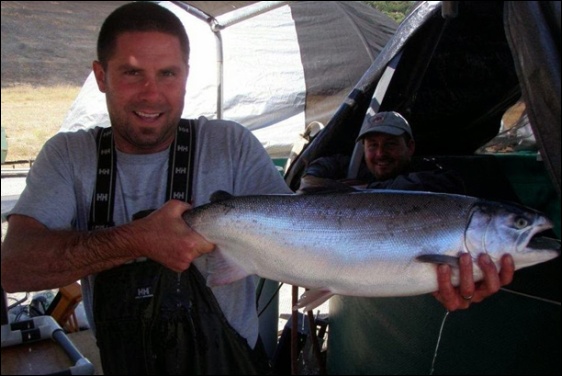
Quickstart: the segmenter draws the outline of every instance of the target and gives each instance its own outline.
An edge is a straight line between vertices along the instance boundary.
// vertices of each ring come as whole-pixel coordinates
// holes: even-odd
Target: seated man
[[[339,154],[320,158],[313,161],[306,169],[299,188],[299,193],[310,193],[320,190],[319,186],[329,189],[336,189],[337,185],[315,178],[328,178],[358,188],[381,189],[413,190],[452,193],[465,193],[464,183],[458,174],[453,171],[444,170],[439,166],[424,161],[413,165],[412,160],[415,150],[415,143],[409,123],[397,112],[381,112],[366,119],[367,125],[358,136],[357,141],[362,141],[364,152],[364,160],[369,173],[364,173],[357,179],[345,179],[350,157]],[[344,186],[339,187],[345,191]]]
[[[430,166],[413,165],[412,159],[415,149],[415,143],[410,126],[406,119],[396,112],[381,112],[371,116],[367,115],[364,126],[356,140],[363,142],[364,160],[369,173],[359,179],[345,179],[350,157],[336,155],[317,159],[308,166],[302,178],[298,193],[326,192],[365,189],[385,189],[425,191],[463,194],[465,190],[463,181],[455,172],[443,170],[437,165]],[[451,268],[447,265],[440,265],[438,269],[438,278],[440,289],[433,294],[448,310],[452,311],[459,308],[467,308],[471,302],[479,302],[498,291],[501,286],[508,284],[512,281],[514,270],[513,261],[510,255],[503,255],[501,262],[501,269],[499,273],[488,255],[483,252],[478,258],[478,264],[484,274],[484,279],[478,283],[473,282],[471,255],[462,254],[459,261],[460,267],[460,286],[454,287],[451,283]]]

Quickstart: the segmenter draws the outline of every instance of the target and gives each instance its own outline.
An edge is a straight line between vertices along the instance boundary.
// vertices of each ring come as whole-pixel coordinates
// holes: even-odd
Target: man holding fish
[[[215,374],[236,370],[240,373],[264,373],[262,365],[252,360],[264,355],[260,345],[255,300],[255,280],[251,276],[206,290],[200,277],[207,278],[206,260],[216,246],[187,225],[182,214],[208,202],[211,192],[222,190],[238,195],[292,194],[259,142],[247,129],[233,122],[203,118],[187,123],[180,120],[184,104],[185,86],[189,71],[189,43],[181,22],[170,12],[151,2],[134,2],[117,9],[104,21],[98,41],[98,60],[92,64],[99,89],[106,94],[111,127],[109,132],[99,128],[71,133],[59,133],[46,143],[29,173],[26,187],[9,218],[9,227],[2,249],[2,286],[8,292],[41,290],[62,287],[80,279],[88,321],[97,334],[105,373],[125,373],[194,372]],[[114,333],[125,321],[115,313],[134,304],[147,303],[132,313],[143,316],[149,308],[154,310],[154,323],[172,300],[180,308],[172,313],[184,320],[198,302],[195,291],[199,291],[213,315],[186,318],[218,333],[230,343],[242,339],[230,361],[218,362],[212,348],[200,353],[202,347],[192,343],[188,355],[183,347],[187,337],[206,336],[196,328],[187,334],[162,343],[159,336],[133,329],[126,334]],[[440,266],[436,276],[440,289],[433,294],[449,310],[462,309],[491,295],[513,278],[514,267],[509,256],[503,258],[500,273],[486,255],[480,256],[478,264],[485,276],[482,282],[474,283],[470,255],[460,257],[460,286],[452,286],[449,266]],[[125,353],[112,354],[114,341],[119,341]],[[135,285],[133,296],[128,296],[127,281]],[[382,170],[391,166],[389,159],[375,168]],[[146,216],[132,216],[148,209],[157,209]],[[154,348],[140,347],[147,339],[154,342]],[[186,362],[183,357],[196,357],[200,363]],[[177,322],[166,316],[164,325]],[[174,350],[179,354],[175,360],[169,360]],[[128,273],[125,282],[119,273]],[[178,190],[177,181],[184,181]]]

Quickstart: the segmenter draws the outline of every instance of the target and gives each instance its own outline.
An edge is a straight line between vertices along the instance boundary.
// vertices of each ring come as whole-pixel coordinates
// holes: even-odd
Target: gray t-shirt
[[[51,229],[72,229],[86,231],[88,227],[90,204],[96,178],[97,155],[94,129],[57,134],[44,145],[27,177],[26,187],[11,214],[20,214],[32,217]],[[251,132],[237,123],[219,120],[210,120],[200,117],[195,127],[196,142],[193,177],[193,207],[209,202],[210,194],[218,190],[223,190],[235,195],[292,193],[264,149]],[[129,222],[133,214],[141,210],[159,208],[165,203],[169,150],[149,155],[132,155],[117,151],[117,172],[115,191],[114,221],[117,226]],[[229,322],[254,347],[258,334],[258,320],[255,308],[255,285],[253,276],[228,285],[211,288]],[[93,329],[92,303],[94,275],[81,280],[84,305],[89,322]],[[207,275],[204,259],[204,255],[194,262],[203,275]]]

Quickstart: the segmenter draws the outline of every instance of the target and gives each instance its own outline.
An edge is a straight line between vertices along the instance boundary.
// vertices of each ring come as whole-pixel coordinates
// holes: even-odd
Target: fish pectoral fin
[[[206,281],[208,286],[211,287],[228,284],[244,278],[250,275],[247,271],[236,264],[226,259],[218,249],[207,255],[207,270],[209,274]]]
[[[416,257],[417,260],[422,262],[440,264],[445,264],[449,265],[454,268],[458,268],[459,264],[459,257],[455,256],[444,255],[438,254],[424,254]]]
[[[296,311],[300,308],[304,308],[304,311],[308,311],[312,310],[322,304],[335,294],[328,289],[313,289],[307,291],[302,295],[297,303],[293,308],[294,311]]]

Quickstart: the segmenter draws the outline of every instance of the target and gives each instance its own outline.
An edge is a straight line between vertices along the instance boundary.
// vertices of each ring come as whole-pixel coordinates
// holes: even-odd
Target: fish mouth
[[[543,252],[551,254],[552,253],[559,255],[561,251],[561,245],[560,240],[550,237],[548,233],[554,226],[551,220],[545,217],[540,217],[537,221],[537,226],[534,227],[527,236],[522,235],[521,240],[524,246],[522,248],[523,253],[530,253]],[[523,239],[527,239],[526,243]]]
[[[561,244],[560,240],[550,237],[545,233],[546,229],[537,229],[530,237],[519,253],[518,260],[517,262],[521,264],[521,267],[530,266],[559,257],[561,252]],[[553,226],[548,226],[549,230]]]
[[[560,254],[561,250],[561,241],[557,239],[545,236],[541,236],[541,233],[537,233],[531,238],[527,244],[526,249],[533,251],[553,251]]]
[[[547,236],[547,232],[554,227],[552,221],[545,217],[539,217],[537,224],[531,231],[527,236],[522,236],[522,241],[525,237],[528,239],[524,248],[524,252],[549,251],[560,253],[560,240]]]

